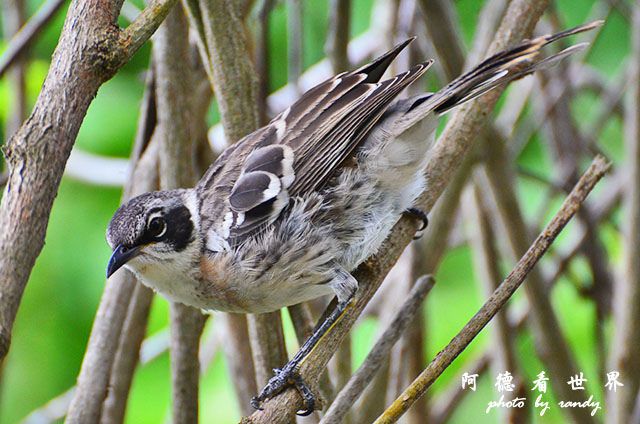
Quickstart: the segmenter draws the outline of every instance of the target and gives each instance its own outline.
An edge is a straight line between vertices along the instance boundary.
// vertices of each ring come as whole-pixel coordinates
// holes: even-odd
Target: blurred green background
[[[0,394],[0,423],[18,423],[31,412],[72,387],[75,383],[105,280],[105,267],[111,252],[103,237],[109,220],[119,203],[121,189],[90,185],[64,177],[51,216],[45,246],[33,270],[15,324],[10,354],[4,364]],[[77,140],[77,148],[97,154],[126,158],[131,149],[144,82],[143,73],[150,59],[147,45],[132,62],[101,88],[90,108]],[[426,310],[429,326],[429,359],[444,346],[479,308],[484,297],[474,278],[471,253],[466,245],[448,251],[436,275],[437,285],[428,298]],[[591,303],[582,299],[570,283],[561,283],[554,288],[553,299],[582,371],[589,380],[586,388],[602,402],[602,383],[597,378],[594,338],[594,311]],[[150,363],[139,368],[135,376],[127,412],[127,423],[160,423],[170,417],[170,383],[168,354],[164,353]],[[200,399],[202,421],[210,423],[236,422],[240,416],[222,356],[219,352],[212,365],[203,378]],[[613,11],[587,61],[605,73],[611,82],[618,80],[621,66],[629,53],[628,20]],[[27,78],[29,110],[33,104],[46,74],[64,19],[66,5],[31,49]],[[323,1],[305,2],[304,43],[304,68],[322,59],[327,17],[327,3]],[[499,413],[484,414],[487,402],[500,398],[494,387],[495,376],[486,371],[479,380],[478,391],[469,395],[452,421],[465,423],[471,415],[477,423],[498,421]],[[272,90],[286,84],[286,12],[283,2],[277,2],[271,19]],[[551,169],[551,156],[544,140],[536,137],[525,148],[519,158],[520,165],[544,174]],[[481,354],[489,340],[486,332],[476,339],[432,389],[436,393],[467,369],[471,360]],[[584,22],[594,3],[590,0],[563,0],[554,2],[567,28]],[[363,319],[354,330],[354,366],[358,365],[375,339],[377,327],[374,319]],[[462,0],[455,2],[465,41],[469,47],[483,1]],[[620,163],[622,152],[622,122],[613,117],[600,138],[600,147],[615,161]],[[544,368],[534,356],[531,336],[526,332],[518,339],[517,346],[530,381]],[[519,191],[527,212],[532,214],[540,210],[542,187],[541,182],[522,180]],[[352,36],[362,33],[370,24],[372,1],[355,0],[353,10]],[[156,297],[149,325],[149,334],[161,332],[167,327],[167,302]],[[584,95],[571,107],[587,121],[601,106],[597,96]],[[602,238],[613,260],[620,261],[620,235],[613,226]],[[4,122],[12,106],[12,95],[4,78],[0,83],[0,119]],[[552,406],[550,411],[536,423],[562,423],[561,409]],[[589,268],[575,265],[571,271],[589,281]],[[41,5],[39,0],[30,0],[27,7],[30,15]],[[437,86],[438,82],[426,78],[428,86]],[[521,300],[517,294],[513,305],[517,308]],[[504,263],[504,269],[507,273],[512,264]],[[211,113],[211,124],[216,120],[215,113]]]

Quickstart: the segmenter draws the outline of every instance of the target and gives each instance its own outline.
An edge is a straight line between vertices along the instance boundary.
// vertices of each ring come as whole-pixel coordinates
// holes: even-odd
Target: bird
[[[437,92],[399,98],[401,92],[426,72],[434,61],[428,60],[390,78],[382,78],[394,59],[413,39],[406,40],[366,65],[334,76],[307,91],[298,100],[264,126],[227,148],[214,162],[194,188],[151,192],[132,198],[114,213],[105,236],[113,252],[107,267],[107,278],[124,266],[162,297],[210,312],[255,313],[270,312],[325,295],[336,295],[338,304],[282,369],[278,369],[258,396],[250,401],[256,409],[291,384],[301,392],[304,409],[298,413],[306,416],[315,409],[316,397],[297,372],[301,363],[352,303],[359,284],[350,272],[377,251],[397,221],[406,212],[427,223],[426,213],[415,208],[413,203],[425,188],[423,172],[431,151],[439,118],[448,111],[493,89],[552,64],[585,46],[579,43],[547,58],[540,53],[543,46],[565,37],[598,27],[603,21],[596,21],[554,34],[537,37],[493,55]]]

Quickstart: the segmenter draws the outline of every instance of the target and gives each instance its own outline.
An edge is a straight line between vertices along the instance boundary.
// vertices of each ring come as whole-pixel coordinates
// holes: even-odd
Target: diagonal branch
[[[574,215],[598,181],[603,177],[610,165],[602,156],[596,156],[591,165],[576,185],[552,220],[540,234],[512,271],[481,308],[467,324],[435,358],[421,374],[392,404],[375,422],[376,424],[391,423],[397,421],[400,417],[431,385],[500,310],[522,283],[527,275],[553,242],[558,235]]]
[[[322,419],[321,424],[339,423],[350,408],[373,378],[383,362],[389,357],[391,349],[400,337],[418,311],[421,304],[433,286],[435,282],[431,276],[423,276],[417,280],[411,291],[402,305],[398,310],[385,331],[378,339],[376,343],[361,365],[338,395]]]
[[[19,30],[11,40],[0,58],[0,77],[2,77],[20,55],[34,40],[48,22],[54,17],[56,13],[65,2],[65,0],[50,0],[41,6],[31,19]]]

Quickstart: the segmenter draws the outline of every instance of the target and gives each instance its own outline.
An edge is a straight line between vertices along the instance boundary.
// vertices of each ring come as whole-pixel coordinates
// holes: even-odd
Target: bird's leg
[[[418,228],[416,237],[414,237],[414,240],[420,238],[422,234],[419,234],[427,228],[429,222],[427,214],[424,210],[417,208],[412,207],[405,210],[405,213],[416,219],[421,221],[421,226]]]
[[[258,396],[252,398],[251,403],[254,408],[261,409],[261,403],[277,394],[289,385],[294,385],[298,390],[303,398],[304,410],[297,415],[305,416],[311,414],[315,409],[316,397],[299,375],[299,368],[316,346],[340,319],[351,305],[357,289],[357,280],[342,268],[337,268],[335,277],[329,283],[338,296],[338,302],[335,308],[315,330],[289,362],[281,369],[274,369],[275,376],[271,378]]]

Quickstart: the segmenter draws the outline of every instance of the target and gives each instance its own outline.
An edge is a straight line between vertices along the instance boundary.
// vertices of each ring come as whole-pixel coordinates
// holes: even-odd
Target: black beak
[[[117,246],[112,255],[109,261],[107,268],[107,279],[115,272],[129,261],[140,253],[140,247],[134,247],[130,248],[123,246]]]

